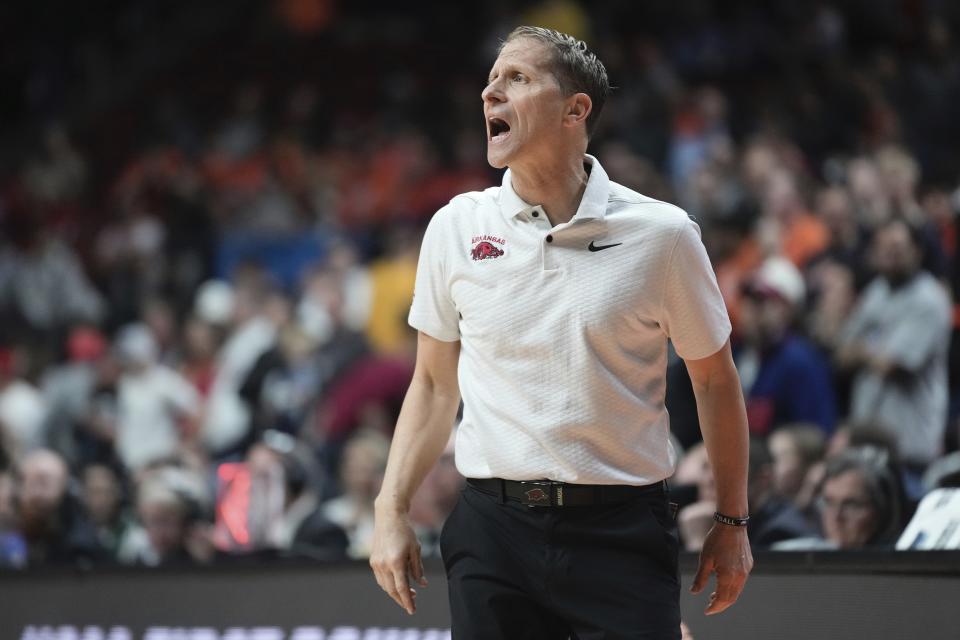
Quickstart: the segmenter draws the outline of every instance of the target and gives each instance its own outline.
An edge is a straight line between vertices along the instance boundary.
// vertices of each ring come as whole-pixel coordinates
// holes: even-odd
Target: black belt
[[[595,485],[573,484],[545,480],[531,481],[515,481],[496,478],[484,479],[469,478],[466,482],[480,491],[503,498],[514,500],[531,507],[552,506],[584,506],[624,502],[646,495],[665,495],[665,485],[663,481],[649,485],[640,486],[630,485]]]

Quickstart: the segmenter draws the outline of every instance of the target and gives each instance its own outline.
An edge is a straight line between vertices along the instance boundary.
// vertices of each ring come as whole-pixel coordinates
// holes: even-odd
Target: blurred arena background
[[[49,1],[0,5],[0,630],[3,638],[142,638],[221,638],[218,630],[242,623],[232,638],[443,637],[445,596],[437,559],[424,622],[401,619],[365,572],[373,509],[397,411],[412,372],[416,336],[406,323],[422,229],[433,213],[457,193],[499,184],[500,176],[486,165],[480,93],[500,39],[519,23],[549,26],[584,38],[606,63],[615,89],[590,146],[613,179],[647,195],[678,204],[698,221],[729,307],[752,433],[750,501],[758,574],[725,622],[704,621],[698,600],[684,600],[685,618],[699,639],[785,625],[775,637],[830,638],[865,636],[899,638],[925,620],[929,638],[948,637],[948,597],[960,571],[960,485],[960,253],[960,4],[949,0],[722,1],[540,0],[410,4],[371,0]],[[672,483],[684,547],[695,553],[711,521],[713,492],[687,375],[678,359],[668,371],[668,405],[681,462]],[[437,558],[436,538],[461,484],[449,448],[419,493],[412,513],[427,556]],[[255,635],[260,613],[242,613],[246,601],[273,602],[258,576],[308,611],[311,596],[328,602],[316,615],[263,621],[282,635]],[[177,580],[196,585],[187,602],[209,598],[208,619],[176,603]],[[809,606],[811,618],[783,617],[770,597],[785,588],[794,594],[790,616]],[[110,609],[79,597],[100,588],[127,603]],[[888,604],[857,602],[854,585],[889,596]],[[420,628],[419,635],[376,635],[363,627]],[[243,597],[224,598],[234,575],[248,583]],[[170,596],[172,622],[152,613]],[[86,577],[64,582],[79,567]]]

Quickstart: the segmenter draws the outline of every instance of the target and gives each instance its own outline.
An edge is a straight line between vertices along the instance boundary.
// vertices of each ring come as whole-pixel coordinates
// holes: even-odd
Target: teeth
[[[498,140],[504,137],[509,133],[510,129],[509,125],[502,118],[493,117],[488,119],[488,125],[492,141]]]

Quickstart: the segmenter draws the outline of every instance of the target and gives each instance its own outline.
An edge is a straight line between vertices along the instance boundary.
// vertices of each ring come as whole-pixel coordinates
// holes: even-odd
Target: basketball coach
[[[500,186],[455,197],[432,218],[423,240],[409,322],[419,333],[415,373],[401,410],[376,511],[371,565],[379,585],[409,613],[415,612],[416,585],[425,586],[419,548],[407,515],[411,497],[445,446],[462,397],[464,414],[456,435],[455,463],[468,482],[441,535],[440,545],[447,576],[454,639],[680,638],[678,541],[663,481],[672,474],[677,457],[669,442],[669,419],[664,403],[668,338],[689,370],[718,492],[716,520],[705,542],[692,591],[702,590],[714,572],[717,584],[705,612],[718,613],[736,602],[753,564],[746,532],[747,431],[744,404],[729,345],[730,323],[696,225],[681,209],[639,194],[611,181],[598,160],[585,152],[610,87],[604,66],[582,41],[552,30],[519,26],[504,41],[482,94],[489,164],[506,169]]]

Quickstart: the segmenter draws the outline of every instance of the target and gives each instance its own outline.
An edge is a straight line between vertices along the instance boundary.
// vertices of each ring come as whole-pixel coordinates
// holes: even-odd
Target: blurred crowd
[[[370,1],[352,6],[325,0],[261,2],[245,18],[226,10],[202,48],[184,52],[167,42],[163,70],[126,33],[153,19],[173,33],[200,8],[174,1],[163,11],[144,0],[127,4],[98,36],[64,40],[23,68],[22,147],[0,169],[0,567],[109,562],[149,565],[215,561],[248,554],[295,554],[324,559],[361,558],[368,554],[373,510],[400,401],[412,376],[416,337],[406,323],[422,229],[431,214],[456,193],[499,184],[485,163],[480,91],[498,39],[518,23],[542,23],[587,39],[607,64],[616,87],[590,147],[615,181],[683,207],[698,221],[734,325],[733,343],[751,427],[750,536],[756,549],[892,548],[924,494],[960,483],[960,354],[955,303],[960,289],[957,222],[960,205],[960,123],[953,115],[960,96],[960,12],[946,1],[779,2],[579,3],[572,0],[487,4],[412,18]],[[668,372],[667,403],[680,460],[672,485],[685,547],[697,550],[711,522],[715,494],[684,363],[674,357]],[[461,486],[450,445],[413,503],[411,516],[428,556]],[[98,110],[68,90],[113,72],[111,52],[121,45],[132,63],[138,91],[98,94]]]

